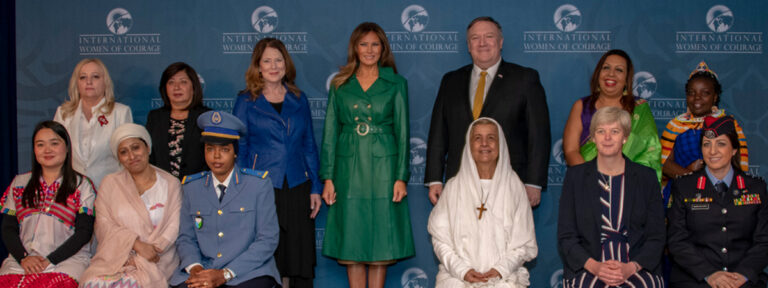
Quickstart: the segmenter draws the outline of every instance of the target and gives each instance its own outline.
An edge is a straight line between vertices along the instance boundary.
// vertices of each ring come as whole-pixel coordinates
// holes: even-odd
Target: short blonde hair
[[[105,87],[105,103],[97,108],[106,115],[111,114],[115,103],[113,83],[105,64],[97,58],[87,58],[80,61],[75,67],[70,79],[68,91],[69,99],[70,100],[62,104],[62,119],[65,119],[73,115],[79,104],[80,98],[78,87],[78,81],[80,72],[83,66],[89,63],[93,63],[99,66],[103,71],[103,76]]]
[[[598,126],[607,124],[618,123],[621,128],[622,128],[624,136],[627,137],[631,130],[631,117],[629,113],[621,108],[617,107],[610,106],[598,109],[592,118],[590,123],[589,132],[590,138],[594,138],[594,133]]]

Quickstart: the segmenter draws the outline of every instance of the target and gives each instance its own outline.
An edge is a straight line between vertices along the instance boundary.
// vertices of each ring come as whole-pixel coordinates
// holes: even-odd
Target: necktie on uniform
[[[219,195],[219,199],[218,197],[219,202],[221,202],[225,194],[226,186],[222,184],[220,184],[216,187],[218,187],[221,193]]]
[[[719,198],[723,198],[725,195],[728,189],[727,185],[723,182],[720,182],[715,185],[715,189],[718,193]]]
[[[486,77],[487,73],[486,71],[481,71],[479,79],[473,103],[473,116],[474,120],[478,119],[482,110],[485,88]]]

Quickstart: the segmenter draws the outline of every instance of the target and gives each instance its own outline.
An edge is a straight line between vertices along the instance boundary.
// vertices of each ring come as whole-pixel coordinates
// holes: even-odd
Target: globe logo
[[[733,14],[729,8],[723,5],[715,5],[709,9],[706,15],[706,19],[708,27],[714,32],[719,33],[725,32],[730,29],[733,24],[734,20]]]
[[[427,145],[424,140],[420,138],[412,137],[410,140],[410,165],[414,166],[421,165],[426,162],[426,155]]]
[[[198,73],[197,75],[199,79],[199,81],[201,85],[202,90],[204,91],[205,89],[205,81],[203,77]]]
[[[122,35],[128,32],[132,28],[133,20],[131,14],[127,10],[118,7],[113,9],[108,13],[106,21],[106,25],[110,32],[116,35]]]
[[[655,92],[657,88],[657,82],[654,76],[650,72],[642,71],[635,74],[633,78],[633,95],[641,98],[646,100],[650,98]]]
[[[401,15],[401,23],[406,30],[410,32],[419,32],[423,31],[426,27],[429,20],[429,16],[426,10],[422,6],[418,5],[410,5],[404,9]]]
[[[560,139],[554,143],[552,147],[552,156],[555,161],[556,162],[561,165],[565,165],[564,154],[562,147],[563,143],[563,139]]]
[[[428,287],[428,278],[425,272],[419,268],[416,267],[412,267],[403,272],[401,279],[401,283],[403,288],[424,288]]]
[[[553,288],[562,288],[563,286],[563,269],[558,269],[551,275],[550,280],[550,287]]]
[[[255,30],[260,33],[269,33],[275,30],[278,24],[278,16],[275,10],[268,6],[261,6],[254,10],[252,14],[251,19],[252,25]]]
[[[582,20],[582,16],[578,8],[573,5],[569,4],[565,4],[556,9],[554,16],[554,22],[556,27],[561,31],[566,32],[570,32],[576,30],[580,24]]]
[[[327,92],[331,91],[330,90],[332,80],[338,73],[339,72],[334,72],[327,77],[327,78],[325,87]]]

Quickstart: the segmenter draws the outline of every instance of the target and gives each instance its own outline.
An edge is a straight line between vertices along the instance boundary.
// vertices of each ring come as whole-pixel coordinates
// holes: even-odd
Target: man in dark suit
[[[541,84],[536,70],[503,61],[501,57],[503,38],[501,27],[492,17],[478,17],[469,24],[467,31],[467,44],[473,63],[450,72],[444,75],[433,109],[428,142],[425,182],[429,187],[429,196],[432,203],[436,203],[442,191],[442,181],[453,177],[458,171],[465,139],[465,132],[473,120],[482,117],[491,117],[501,124],[508,144],[512,167],[526,185],[526,191],[531,205],[536,206],[540,202],[541,190],[547,183],[548,162],[551,144],[548,111],[544,90]]]

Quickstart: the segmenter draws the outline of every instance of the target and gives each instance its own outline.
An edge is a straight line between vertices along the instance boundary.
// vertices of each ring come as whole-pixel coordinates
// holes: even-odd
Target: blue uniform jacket
[[[247,169],[242,169],[235,166],[234,172],[224,197],[220,204],[213,186],[212,174],[208,171],[188,176],[183,179],[183,198],[181,210],[179,235],[176,241],[176,246],[181,262],[170,281],[171,285],[178,285],[190,277],[185,269],[189,264],[200,263],[206,269],[218,269],[229,268],[237,275],[226,285],[235,285],[260,276],[272,276],[279,284],[280,278],[273,255],[278,245],[279,231],[274,201],[274,192],[270,179],[266,177],[266,173]]]
[[[286,88],[287,92],[279,115],[262,94],[255,100],[250,100],[251,92],[246,92],[239,95],[234,105],[233,112],[247,127],[249,134],[239,140],[239,153],[238,162],[239,166],[268,172],[275,188],[282,188],[283,182],[287,177],[289,187],[294,187],[309,180],[312,182],[312,193],[319,195],[322,191],[322,185],[318,178],[319,163],[309,104],[306,96],[303,92],[298,98]]]

